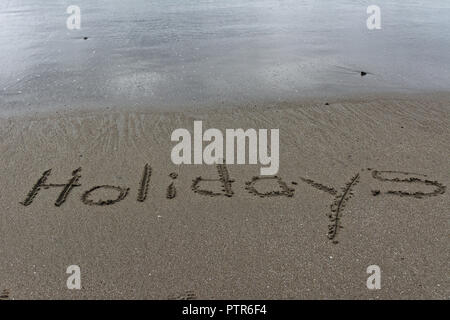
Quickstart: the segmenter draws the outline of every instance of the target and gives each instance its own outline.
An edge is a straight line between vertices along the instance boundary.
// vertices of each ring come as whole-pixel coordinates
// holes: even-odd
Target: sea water
[[[378,93],[409,93],[421,91],[447,91],[450,86],[450,1],[388,0],[367,1],[343,0],[117,0],[1,0],[0,5],[0,112],[19,111],[61,110],[87,106],[160,108],[167,109],[174,107],[252,105],[300,100],[311,97],[340,97]],[[378,5],[381,11],[381,29],[369,30],[366,24],[369,5]],[[73,4],[81,9],[81,29],[69,30],[66,23],[70,15],[66,11]]]

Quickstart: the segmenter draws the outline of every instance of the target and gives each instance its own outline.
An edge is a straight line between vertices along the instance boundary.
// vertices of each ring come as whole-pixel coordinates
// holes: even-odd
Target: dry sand
[[[418,97],[324,102],[257,107],[161,112],[114,110],[1,118],[0,267],[0,288],[6,298],[19,299],[142,298],[146,299],[189,298],[205,299],[414,298],[448,299],[449,232],[448,221],[450,170],[450,96],[443,94]],[[170,161],[170,133],[178,127],[193,128],[193,120],[203,120],[205,128],[280,128],[280,177],[294,192],[293,196],[258,197],[245,189],[246,183],[259,173],[259,166],[229,165],[227,170],[232,180],[233,197],[206,196],[191,190],[195,177],[218,178],[216,166],[176,166]],[[52,169],[46,183],[66,183],[79,166],[81,178],[60,207],[54,204],[62,188],[42,189],[28,206],[21,204],[44,171]],[[100,185],[122,186],[130,189],[125,199],[115,204],[100,206],[84,204],[81,197],[85,191]],[[366,289],[366,268],[374,263],[382,269],[382,289],[373,291]],[[66,268],[70,265],[81,266],[82,290],[68,290]],[[146,201],[136,201],[145,164],[152,168]],[[260,191],[279,190],[276,180],[269,180],[256,185]],[[330,213],[343,226],[329,239]],[[91,200],[116,196],[115,192],[98,190],[91,194]],[[221,190],[219,181],[200,184],[200,189]],[[172,181],[176,189],[175,198],[167,199],[167,188]],[[175,180],[168,176],[173,171],[179,175]],[[334,201],[339,208],[332,213],[331,206]]]

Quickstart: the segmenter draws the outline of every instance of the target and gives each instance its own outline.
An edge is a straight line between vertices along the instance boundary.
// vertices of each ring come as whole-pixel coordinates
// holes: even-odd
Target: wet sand
[[[118,109],[112,110],[75,111],[1,118],[0,269],[0,290],[9,299],[83,298],[208,299],[304,299],[315,298],[448,299],[448,219],[450,172],[449,153],[450,129],[450,97],[447,93],[419,96],[319,101],[238,108],[219,108],[161,111]],[[205,165],[175,166],[170,162],[171,132],[177,128],[193,128],[193,120],[203,120],[204,128],[280,128],[280,164],[279,179],[258,180],[259,166],[231,165],[220,168]],[[47,184],[65,184],[74,176],[79,176],[72,189],[55,205],[63,187],[41,188],[34,197],[26,197],[46,170]],[[382,269],[382,289],[373,291],[366,289],[366,268],[374,263]],[[70,264],[81,267],[82,290],[68,290],[66,269]],[[117,198],[118,189],[90,189],[105,185],[121,187],[123,201],[96,206],[97,201]],[[219,179],[218,171],[234,180],[225,189],[220,181],[194,183],[197,177]],[[221,195],[229,186],[233,192],[231,197]],[[200,190],[208,190],[219,194],[207,197]]]
[[[373,1],[337,1],[331,6],[329,0],[224,0],[206,1],[166,0],[134,0],[133,5],[119,0],[95,1],[77,0],[81,12],[81,30],[68,30],[66,24],[68,4],[60,1],[10,0],[0,2],[0,62],[0,114],[16,115],[33,112],[67,112],[89,104],[96,107],[109,105],[113,109],[132,108],[175,110],[192,107],[262,105],[289,101],[295,103],[306,98],[344,98],[355,95],[413,94],[418,92],[447,91],[450,86],[450,74],[444,71],[449,64],[450,40],[450,3],[446,0],[423,1],[419,0],[378,0],[376,4],[381,7],[381,30],[367,30],[368,7]],[[368,72],[362,78],[359,72]]]

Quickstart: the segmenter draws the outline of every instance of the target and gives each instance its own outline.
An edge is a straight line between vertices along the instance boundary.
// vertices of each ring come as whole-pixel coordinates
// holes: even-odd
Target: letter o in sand
[[[83,203],[87,205],[100,205],[98,206],[110,205],[114,204],[124,199],[127,195],[129,191],[129,188],[124,188],[115,186],[103,185],[101,186],[96,186],[85,192],[83,194],[81,198]],[[89,195],[93,192],[99,189],[108,189],[117,191],[119,193],[117,198],[112,200],[102,200],[94,201],[90,199],[89,200]]]

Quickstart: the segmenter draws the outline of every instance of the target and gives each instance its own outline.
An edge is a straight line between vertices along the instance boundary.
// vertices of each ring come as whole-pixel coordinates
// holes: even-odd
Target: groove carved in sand
[[[329,215],[330,222],[328,229],[328,238],[333,241],[334,244],[339,243],[336,239],[340,228],[342,228],[341,221],[342,214],[346,204],[353,194],[353,189],[355,185],[359,182],[359,178],[360,176],[358,172],[357,174],[353,176],[349,182],[342,188],[341,193],[337,194],[331,207],[331,212]]]
[[[187,290],[187,291],[180,293],[172,294],[168,296],[168,300],[196,300],[197,298],[197,296],[194,291],[190,290]]]
[[[372,177],[377,180],[384,182],[397,182],[414,184],[415,183],[429,186],[433,186],[436,188],[431,192],[426,193],[420,191],[414,192],[410,192],[398,190],[389,190],[384,193],[389,194],[407,197],[411,197],[420,198],[436,196],[441,194],[445,194],[446,188],[447,187],[437,181],[434,181],[425,179],[423,180],[418,178],[412,177],[402,179],[400,178],[386,178],[381,175],[384,173],[393,173],[402,174],[406,176],[411,175],[419,175],[419,174],[405,172],[399,171],[381,171],[373,170],[372,173]],[[376,195],[380,194],[380,190],[372,190],[373,195]],[[420,175],[422,176],[426,177],[426,175]]]
[[[388,190],[384,192],[377,190],[371,190],[372,195],[389,194],[408,197],[422,198],[443,195],[446,191],[446,186],[439,182],[426,179],[426,175],[401,171],[380,171],[367,168],[371,173],[373,179],[383,182],[418,184],[424,186],[433,186],[435,190],[428,192],[419,191],[413,192],[398,190]],[[328,238],[334,243],[338,243],[337,236],[342,227],[341,220],[347,201],[352,197],[354,188],[359,181],[360,174],[356,173],[338,194],[336,189],[317,182],[313,180],[300,177],[302,181],[316,189],[323,191],[334,196],[334,200],[331,206],[331,212],[328,216],[330,220],[328,228]],[[230,177],[226,164],[216,164],[219,179],[208,179],[200,177],[194,179],[191,188],[197,194],[209,196],[223,196],[232,197],[234,193],[232,189],[232,183],[236,181]],[[19,203],[28,207],[42,189],[57,188],[63,188],[55,202],[55,206],[61,206],[66,200],[73,188],[82,186],[78,183],[81,177],[81,167],[72,171],[72,177],[64,184],[46,183],[52,172],[52,169],[44,171],[41,176],[26,196],[25,200]],[[291,188],[278,176],[255,176],[249,181],[245,182],[245,188],[249,193],[262,198],[280,196],[293,197],[295,190]],[[81,199],[84,204],[101,206],[112,205],[125,199],[129,192],[130,188],[105,185],[101,185],[92,188],[82,193]],[[143,202],[148,197],[150,179],[152,174],[152,169],[150,165],[146,164],[139,184],[137,201]],[[119,194],[115,199],[104,200],[100,199],[95,201],[90,198],[95,191],[100,189],[113,190]],[[166,191],[166,199],[174,199],[178,193],[175,185],[175,181],[178,177],[177,173],[173,172],[168,175],[172,180]],[[258,183],[263,183],[274,179],[278,183],[279,189],[264,192],[257,188]],[[200,182],[221,182],[221,192],[205,189],[200,189]],[[401,175],[401,177],[385,177],[389,174]],[[411,177],[411,175],[423,177],[424,178]],[[297,185],[296,181],[291,184]]]
[[[4,289],[1,294],[0,296],[0,300],[8,300],[9,298],[10,293],[8,289]]]
[[[151,179],[152,170],[151,166],[149,164],[145,164],[144,169],[142,176],[142,177],[138,191],[138,194],[137,201],[142,202],[144,202],[147,197],[149,187],[150,177]]]
[[[245,189],[250,193],[263,198],[265,197],[284,196],[289,197],[293,197],[294,193],[294,189],[288,187],[286,183],[278,176],[269,177],[263,176],[254,176],[251,181],[246,182]],[[276,180],[280,188],[281,189],[277,191],[261,192],[256,189],[255,185],[258,181],[262,181],[264,180]]]
[[[172,199],[176,197],[176,188],[174,182],[172,182],[168,187],[166,191],[166,198],[168,199]],[[176,180],[178,176],[178,174],[174,172],[173,172],[169,174],[169,177],[174,180]]]
[[[332,187],[330,187],[314,181],[315,180],[309,179],[305,179],[307,178],[300,177],[301,180],[306,183],[317,189],[328,193],[332,195],[336,195],[337,194],[337,190]]]
[[[96,186],[87,191],[83,193],[81,199],[84,204],[89,205],[98,205],[100,206],[111,205],[121,201],[126,197],[129,191],[129,188],[125,188],[116,186],[103,185],[101,186]],[[117,198],[112,200],[111,199],[94,201],[90,199],[89,200],[89,196],[93,191],[104,188],[105,189],[109,189],[117,191],[119,193]]]
[[[231,179],[228,172],[227,168],[225,164],[217,164],[216,167],[219,175],[219,179],[205,179],[200,176],[194,179],[191,188],[194,192],[202,195],[209,196],[223,196],[232,197],[234,193],[232,190],[232,184],[235,180]],[[214,192],[209,190],[199,189],[199,185],[201,181],[220,181],[222,186],[223,193]]]
[[[24,201],[20,203],[25,206],[29,206],[42,188],[47,189],[53,187],[62,187],[63,189],[55,202],[55,206],[61,206],[66,200],[68,196],[74,187],[82,186],[78,182],[81,177],[81,167],[72,172],[72,178],[65,184],[44,184],[47,180],[51,173],[52,169],[46,170],[35,184],[27,195]]]

